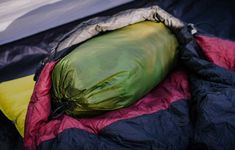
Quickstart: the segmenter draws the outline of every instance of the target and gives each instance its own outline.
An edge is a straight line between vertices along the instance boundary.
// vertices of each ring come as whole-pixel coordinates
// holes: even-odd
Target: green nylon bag
[[[147,21],[128,26],[93,38],[87,41],[76,48],[69,54],[59,61],[55,67],[52,74],[52,80],[53,86],[52,91],[53,101],[60,104],[69,103],[70,107],[65,110],[66,114],[74,116],[89,116],[99,114],[105,111],[119,109],[130,105],[137,101],[147,93],[165,77],[175,61],[178,43],[174,35],[161,23]]]

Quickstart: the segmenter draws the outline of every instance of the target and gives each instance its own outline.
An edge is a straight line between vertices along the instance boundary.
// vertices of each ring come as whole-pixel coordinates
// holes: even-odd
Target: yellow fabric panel
[[[24,127],[25,119],[29,102],[33,91],[34,85],[35,83],[33,79],[33,75],[29,75],[31,76],[28,76],[9,81],[0,83],[0,109],[5,115],[8,119],[14,122],[17,129],[23,138],[24,134]]]

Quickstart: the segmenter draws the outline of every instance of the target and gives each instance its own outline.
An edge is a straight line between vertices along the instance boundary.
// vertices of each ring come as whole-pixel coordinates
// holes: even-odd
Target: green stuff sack
[[[82,44],[58,62],[53,71],[52,76],[53,88],[52,93],[54,102],[61,104],[70,104],[65,111],[66,114],[74,116],[91,116],[106,111],[125,107],[133,103],[138,100],[146,94],[164,78],[172,66],[176,57],[178,43],[174,35],[161,23],[146,21],[132,25],[95,37]]]

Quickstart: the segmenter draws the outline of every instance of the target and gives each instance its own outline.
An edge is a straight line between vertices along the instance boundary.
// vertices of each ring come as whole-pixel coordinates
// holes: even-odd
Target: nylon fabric
[[[36,85],[29,107],[26,121],[25,144],[26,149],[35,149],[39,144],[51,139],[56,138],[59,134],[63,134],[64,131],[74,128],[78,128],[91,133],[99,135],[102,131],[104,127],[105,128],[112,124],[119,121],[143,116],[148,114],[152,114],[159,111],[168,109],[172,103],[182,99],[190,99],[188,79],[187,73],[182,70],[175,71],[170,74],[167,79],[162,82],[162,83],[149,93],[142,99],[130,107],[124,108],[106,113],[105,114],[90,118],[75,118],[65,115],[59,117],[55,119],[49,120],[49,118],[51,111],[51,99],[50,95],[51,85],[51,73],[56,63],[57,62],[51,62],[46,64],[45,68],[43,69],[39,79]],[[177,115],[178,111],[173,112]],[[186,106],[185,111],[188,111]]]
[[[67,102],[71,105],[65,110],[66,114],[74,116],[86,116],[98,114],[104,111],[112,110],[129,106],[142,97],[161,81],[166,75],[175,62],[178,44],[174,35],[161,23],[150,22],[146,21],[125,27],[121,29],[98,36],[82,44],[65,57],[56,65],[52,75],[53,87],[52,91],[53,99],[56,103],[62,103],[62,105]]]
[[[174,16],[167,15],[161,19],[162,15],[150,15],[153,20],[160,20],[171,25],[170,29],[174,28],[175,24],[168,18],[177,17],[187,23],[193,23],[201,35],[192,36],[187,26],[182,30],[175,32],[180,43],[179,60],[178,67],[182,66],[186,72],[175,76],[173,71],[163,82],[164,86],[160,85],[146,95],[147,97],[128,107],[106,113],[102,115],[90,118],[75,118],[65,115],[53,119],[50,117],[51,111],[51,97],[50,93],[51,85],[51,76],[46,73],[51,74],[55,62],[46,64],[34,90],[28,110],[26,122],[24,142],[26,149],[134,149],[188,149],[192,150],[199,149],[218,149],[229,150],[234,149],[235,131],[234,100],[235,87],[234,62],[235,58],[234,51],[234,42],[224,40],[227,39],[234,40],[235,34],[234,29],[235,17],[234,1],[228,0],[221,1],[207,0],[202,0],[198,1],[194,0],[156,0],[160,7]],[[82,37],[86,40],[101,32],[114,29],[106,21],[111,19],[118,21],[110,16],[124,9],[134,8],[135,2],[125,7],[114,11],[110,13],[95,14],[95,16],[104,16],[96,18],[90,15],[91,20],[86,18],[74,22],[9,44],[1,46],[0,55],[0,82],[17,78],[32,74],[34,72],[39,61],[48,56],[56,45],[59,44],[58,50],[61,54],[56,54],[56,58],[52,57],[54,61],[68,54],[74,47],[65,48],[61,45],[67,45],[63,39],[71,39],[67,42],[73,41],[72,45],[81,43],[73,40],[71,34],[83,36],[76,30],[79,24],[84,24],[80,31],[84,31],[90,37]],[[0,118],[0,149],[19,149],[17,145],[21,146],[22,139],[18,134],[12,122],[8,120],[8,122],[1,113]],[[131,18],[124,18],[132,23],[133,19],[129,14],[122,14]],[[116,23],[119,27],[123,25]],[[131,9],[126,12],[133,12]],[[88,28],[93,25],[94,28]],[[149,18],[143,17],[144,20]],[[14,88],[13,84],[10,88]]]
[[[27,109],[33,90],[34,85],[35,83],[33,79],[33,75],[32,75],[20,78],[1,83],[0,86],[0,109],[8,119],[12,121],[15,125],[17,129],[22,137],[24,136],[24,126]]]

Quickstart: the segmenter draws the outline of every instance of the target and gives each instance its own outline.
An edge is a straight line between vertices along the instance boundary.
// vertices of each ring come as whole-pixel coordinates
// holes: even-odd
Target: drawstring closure
[[[72,107],[72,103],[74,103],[70,101],[66,101],[62,99],[61,102],[56,102],[56,104],[54,104],[55,109],[54,109],[49,117],[50,121],[51,119],[55,119],[61,116],[65,113],[65,111],[71,108]]]

